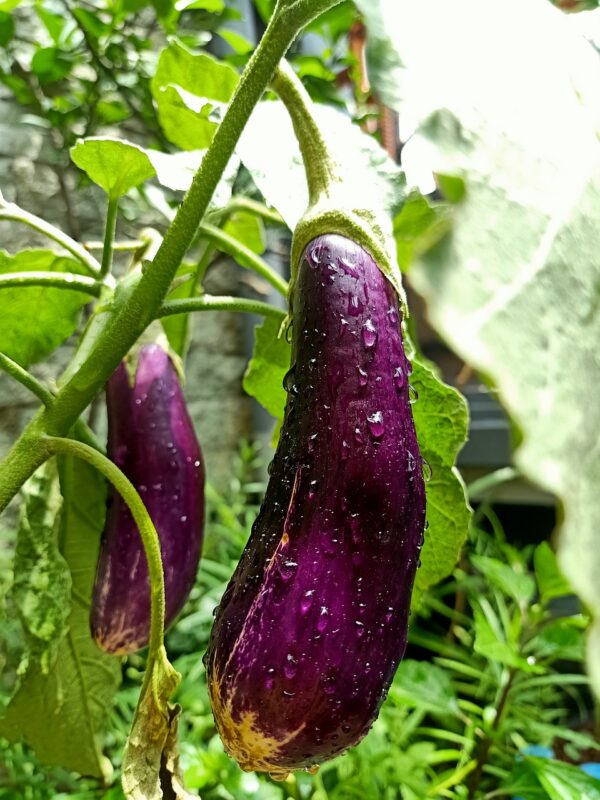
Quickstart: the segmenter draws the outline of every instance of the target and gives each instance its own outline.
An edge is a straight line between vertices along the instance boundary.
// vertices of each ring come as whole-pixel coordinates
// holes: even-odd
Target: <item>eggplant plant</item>
[[[33,747],[42,760],[110,783],[112,772],[103,752],[107,713],[127,654],[125,677],[144,663],[139,697],[119,769],[127,798],[187,797],[176,742],[180,707],[171,703],[181,679],[165,653],[164,630],[176,620],[195,583],[203,537],[204,460],[180,383],[190,340],[189,313],[217,310],[259,314],[272,326],[266,342],[258,331],[254,359],[267,365],[258,383],[276,412],[282,395],[288,400],[267,490],[249,540],[220,603],[205,657],[209,696],[217,728],[229,753],[247,770],[265,771],[282,780],[293,770],[311,770],[358,743],[374,723],[406,647],[411,602],[451,571],[467,531],[469,513],[462,484],[451,467],[467,433],[464,403],[419,357],[407,329],[408,312],[388,211],[368,187],[383,180],[397,199],[403,192],[403,175],[374,142],[358,148],[353,171],[344,169],[299,79],[282,59],[301,30],[338,4],[338,0],[277,0],[261,40],[242,71],[171,41],[158,58],[151,88],[165,136],[180,146],[188,123],[197,139],[185,154],[162,153],[116,138],[89,135],[70,148],[71,161],[107,194],[107,212],[101,254],[16,204],[0,198],[0,219],[34,228],[60,248],[0,255],[0,295],[11,301],[0,323],[0,366],[42,402],[0,464],[0,510],[23,492],[12,599],[23,629],[25,644],[12,693],[0,721],[0,736]],[[294,219],[258,200],[230,194],[240,157],[252,173],[246,145],[238,141],[267,88],[278,94],[290,116],[306,172],[308,208]],[[121,243],[115,239],[121,198],[152,178],[170,190],[188,189],[166,230]],[[206,294],[200,283],[216,252],[224,252],[284,296],[285,310],[264,300]],[[290,284],[272,268],[236,222],[237,214],[279,225],[286,221],[293,233]],[[28,370],[74,334],[78,341],[70,363],[50,386]],[[85,419],[106,389],[108,448]],[[456,429],[436,448],[433,420],[442,405]],[[145,344],[151,326],[162,325],[177,359],[160,344]],[[51,734],[33,710],[42,707],[57,723]],[[182,178],[183,157],[197,169],[191,182]],[[90,41],[90,18],[75,14]],[[133,254],[127,267],[117,259],[122,249]],[[425,543],[426,505],[434,509]],[[434,470],[435,480],[426,490],[424,471]],[[359,134],[349,119],[338,130]],[[43,289],[45,303],[36,308],[36,293]],[[444,523],[434,514],[445,503]],[[145,662],[134,652],[148,646]]]

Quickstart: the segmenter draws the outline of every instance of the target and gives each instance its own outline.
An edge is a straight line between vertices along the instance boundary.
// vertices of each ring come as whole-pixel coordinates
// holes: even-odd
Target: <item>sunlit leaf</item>
[[[155,170],[144,149],[127,141],[105,137],[90,137],[79,141],[70,151],[73,162],[87,173],[89,178],[104,190],[110,198],[116,199],[155,175]]]

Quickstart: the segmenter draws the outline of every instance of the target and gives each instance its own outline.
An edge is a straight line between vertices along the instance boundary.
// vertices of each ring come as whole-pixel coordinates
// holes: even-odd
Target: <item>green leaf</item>
[[[81,307],[90,300],[87,294],[44,286],[6,288],[0,289],[0,350],[25,367],[46,357],[77,329]],[[13,255],[0,250],[0,274],[22,271],[48,271],[82,273],[80,262],[59,255],[49,250],[25,250]]]
[[[533,772],[546,792],[549,800],[596,800],[600,800],[600,780],[592,777],[575,766],[551,759],[545,759],[532,756],[528,756],[524,759],[531,767]]]
[[[374,49],[380,37],[402,62],[389,70],[381,85],[373,74],[374,89],[405,118],[419,122],[413,141],[427,148],[430,172],[461,177],[467,191],[454,210],[452,233],[420,258],[411,271],[411,283],[427,301],[429,319],[458,355],[492,380],[521,435],[515,461],[522,474],[559,498],[563,512],[558,551],[561,568],[596,619],[589,636],[588,663],[596,690],[600,695],[600,551],[598,547],[600,464],[595,444],[600,437],[600,411],[596,388],[600,383],[600,315],[599,311],[600,261],[596,250],[600,235],[600,95],[600,66],[596,52],[549,4],[499,0],[476,4],[462,0],[449,4],[426,0],[417,5],[361,2],[364,12],[381,16],[384,26],[375,32]],[[431,53],[442,69],[432,69]],[[510,59],[506,59],[506,41],[510,41]]]
[[[12,16],[4,11],[0,11],[0,47],[6,47],[12,39],[14,35],[14,21]]]
[[[124,753],[122,768],[122,783],[125,795],[130,800],[161,800],[166,797],[175,800],[191,800],[197,796],[186,792],[180,770],[177,742],[177,726],[180,708],[169,704],[168,700],[179,684],[180,677],[168,660],[163,646],[157,657],[148,667],[151,671],[150,680],[144,684]]]
[[[548,624],[530,641],[529,645],[537,660],[542,659],[583,661],[585,652],[585,630],[588,621],[579,617],[558,619]]]
[[[223,227],[225,232],[234,237],[251,250],[259,255],[265,252],[265,240],[264,227],[261,220],[255,215],[244,211],[235,211],[228,219]]]
[[[446,206],[441,204],[430,205],[424,197],[418,192],[412,192],[407,198],[394,220],[393,227],[394,236],[396,243],[398,264],[402,272],[407,271],[415,256],[425,251],[441,240],[451,227],[451,217]]]
[[[106,192],[110,199],[116,199],[155,175],[155,170],[144,149],[127,141],[106,137],[90,137],[79,141],[70,150],[71,160],[86,173],[89,178]]]
[[[276,319],[266,318],[261,324],[255,327],[255,336],[254,351],[243,379],[244,390],[253,397],[273,416],[277,419],[283,418],[287,395],[283,387],[283,379],[290,366],[291,348],[284,335],[279,336],[281,325]]]
[[[516,643],[508,640],[500,622],[488,604],[484,605],[482,599],[482,607],[476,606],[473,609],[475,629],[475,635],[474,648],[476,652],[490,660],[499,662],[507,666],[527,672],[539,673],[545,670],[535,665],[534,661],[529,662],[518,653]]]
[[[540,599],[544,604],[555,598],[572,594],[573,590],[561,571],[558,565],[557,558],[549,543],[543,542],[534,550],[534,569],[540,595]]]
[[[31,69],[42,84],[59,81],[67,76],[71,71],[73,64],[70,54],[65,52],[57,47],[44,47],[36,50],[31,62]]]
[[[468,411],[465,399],[459,392],[443,383],[428,363],[415,358],[410,382],[418,394],[418,400],[413,404],[412,409],[421,455],[429,466],[432,475],[426,486],[427,518],[428,525],[421,554],[421,566],[417,571],[411,607],[416,608],[424,591],[451,573],[457,561],[468,531],[471,511],[467,503],[466,489],[459,472],[454,465],[459,452],[467,439],[468,427]]]
[[[282,103],[277,100],[257,104],[238,143],[237,151],[267,203],[277,209],[292,231],[308,205],[308,194],[303,163],[290,119]],[[367,171],[370,179],[362,186],[364,194],[373,198],[372,207],[382,207],[391,214],[397,212],[405,195],[405,183],[402,171],[372,137],[365,134],[344,114],[328,106],[316,105],[314,110],[317,122],[336,160],[349,179]],[[265,147],[265,142],[276,142],[277,147]],[[370,203],[365,198],[365,208]]]
[[[100,738],[112,697],[120,681],[121,671],[118,659],[101,652],[92,640],[89,627],[89,611],[98,551],[105,513],[106,491],[104,482],[91,467],[69,457],[61,460],[59,467],[63,504],[60,528],[60,551],[71,571],[71,611],[68,621],[68,630],[60,641],[54,666],[47,675],[31,662],[8,708],[7,713],[0,721],[0,734],[12,741],[24,741],[33,747],[42,762],[96,777],[108,777],[111,767],[101,753]]]
[[[517,572],[515,567],[504,563],[494,558],[484,556],[472,555],[470,560],[476,569],[489,579],[489,581],[507,595],[523,606],[527,605],[532,598],[535,591],[535,582],[531,576],[522,572]]]
[[[29,667],[38,668],[42,674],[47,674],[55,663],[59,642],[67,630],[67,622],[70,612],[71,578],[68,566],[58,548],[58,533],[62,501],[55,463],[49,462],[38,470],[24,486],[15,554],[12,594],[25,635],[26,651],[19,668],[19,674],[25,673]]]
[[[392,701],[398,704],[413,706],[427,712],[440,715],[457,714],[459,710],[456,694],[448,673],[440,667],[423,661],[405,659],[400,664],[389,693]]]
[[[220,13],[225,8],[224,0],[178,0],[175,4],[175,9],[180,12],[185,10],[200,9],[213,13]]]
[[[230,99],[238,81],[237,72],[231,67],[205,54],[193,54],[176,41],[169,46],[159,56],[156,72],[151,82],[151,90],[157,106],[160,123],[168,139],[183,150],[198,150],[209,146],[217,126],[217,121],[209,118],[218,109],[222,109]]]

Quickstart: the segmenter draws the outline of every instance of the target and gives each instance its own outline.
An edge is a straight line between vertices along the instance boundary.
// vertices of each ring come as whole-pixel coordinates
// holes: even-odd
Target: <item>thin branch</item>
[[[216,212],[225,211],[230,215],[236,211],[246,211],[260,217],[266,221],[281,225],[286,225],[285,221],[276,210],[270,208],[265,204],[242,195],[234,195],[227,204],[224,209],[220,209]]]
[[[118,198],[109,198],[108,205],[102,255],[101,272],[101,276],[104,277],[110,274],[112,268],[113,250],[113,244],[116,227],[117,214],[118,210]]]
[[[20,365],[4,353],[0,351],[0,368],[26,388],[38,398],[42,402],[44,406],[48,407],[53,403],[54,397],[51,391]]]
[[[59,229],[37,216],[26,211],[13,203],[5,203],[0,194],[0,220],[11,220],[25,224],[59,244],[82,264],[91,275],[96,275],[100,273],[100,263],[92,256],[76,241]]]
[[[0,352],[0,369],[20,383],[42,402],[47,409],[53,404],[55,397],[51,390],[20,365],[4,353]],[[88,425],[80,418],[75,423],[73,427],[73,432],[76,438],[92,447],[100,452],[104,452],[104,448]]]
[[[69,273],[46,271],[23,271],[0,275],[0,289],[33,286],[44,286],[73,291],[79,291],[99,298],[103,284],[88,276]]]
[[[217,227],[203,222],[199,227],[200,236],[212,242],[218,249],[231,255],[238,264],[259,274],[272,286],[286,298],[288,294],[288,283],[260,256],[255,253],[236,239]]]
[[[211,310],[215,311],[219,310],[226,311],[251,313],[276,319],[283,322],[286,315],[284,311],[262,301],[230,296],[220,296],[202,295],[195,297],[178,299],[165,302],[159,310],[158,317],[160,318],[177,314]]]

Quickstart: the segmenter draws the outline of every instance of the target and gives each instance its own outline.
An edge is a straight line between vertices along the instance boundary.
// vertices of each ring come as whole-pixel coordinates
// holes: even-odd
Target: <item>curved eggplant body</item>
[[[284,422],[265,498],[245,551],[219,606],[206,658],[213,715],[226,748],[245,770],[264,770],[280,776],[293,769],[310,768],[356,744],[372,726],[405,648],[411,593],[425,524],[425,488],[410,403],[408,379],[411,368],[403,349],[396,293],[367,252],[347,238],[330,234],[313,239],[303,254],[293,299],[292,368],[285,379],[288,397]]]
[[[133,382],[125,364],[121,363],[107,383],[108,435],[108,455],[132,482],[144,502],[159,535],[164,573],[166,606],[165,626],[170,624],[186,602],[194,582],[200,557],[203,534],[204,510],[204,468],[201,451],[188,413],[176,370],[169,356],[161,346],[152,344],[140,348]],[[150,595],[147,563],[138,529],[124,500],[114,490],[110,496],[106,523],[102,541],[92,601],[91,626],[93,637],[103,650],[116,654],[132,652],[147,645],[150,625]]]

